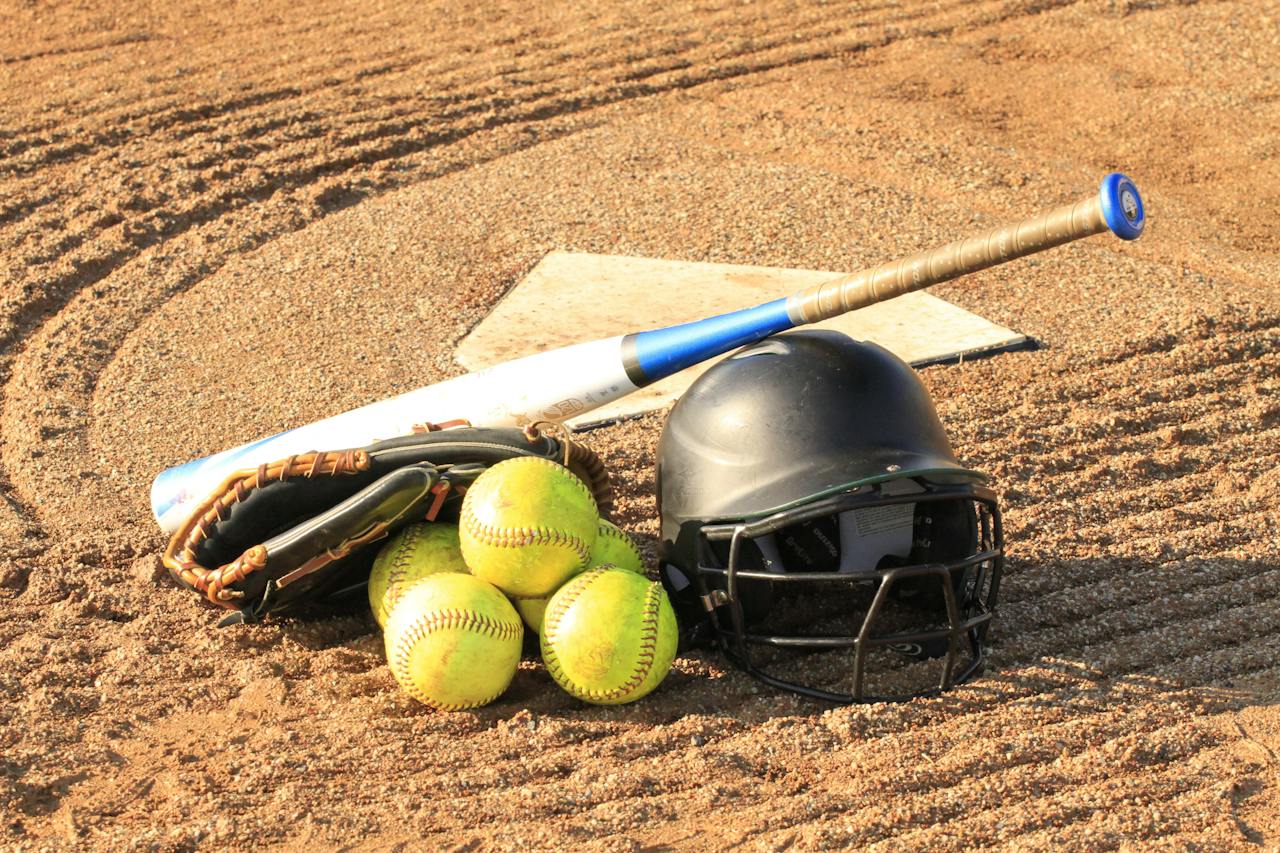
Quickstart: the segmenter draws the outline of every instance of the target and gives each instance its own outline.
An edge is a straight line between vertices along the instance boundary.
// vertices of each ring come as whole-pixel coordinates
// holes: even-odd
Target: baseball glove
[[[267,613],[305,602],[333,602],[364,589],[377,548],[372,544],[414,521],[456,520],[464,491],[488,466],[518,456],[538,456],[564,463],[588,485],[604,517],[613,504],[607,473],[596,454],[571,440],[562,427],[555,436],[540,432],[540,423],[526,429],[437,428],[379,442],[364,448],[302,454],[233,474],[198,507],[172,537],[162,560],[176,580],[224,608],[236,611],[220,623],[255,622]]]

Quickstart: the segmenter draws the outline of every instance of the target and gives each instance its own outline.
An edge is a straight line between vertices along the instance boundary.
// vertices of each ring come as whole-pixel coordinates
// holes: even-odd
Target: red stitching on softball
[[[395,655],[389,661],[399,683],[411,697],[431,707],[445,711],[464,710],[489,704],[506,690],[505,686],[490,696],[472,703],[457,703],[447,704],[434,701],[419,689],[409,669],[412,647],[434,631],[452,628],[474,629],[481,633],[497,639],[509,639],[523,634],[523,623],[518,621],[513,624],[469,611],[446,609],[420,615],[401,634],[395,648]]]
[[[478,540],[484,544],[500,548],[517,547],[539,544],[566,545],[578,554],[580,565],[586,563],[590,556],[590,548],[581,538],[564,532],[540,526],[536,527],[496,527],[481,522],[470,505],[465,505],[463,511],[461,520],[464,527]]]
[[[387,587],[382,597],[382,614],[384,622],[389,615],[392,608],[403,593],[395,591],[403,580],[407,572],[413,546],[417,545],[425,535],[426,530],[417,526],[406,528],[395,553],[388,571]]]
[[[563,596],[557,595],[555,602],[558,606],[553,613],[550,608],[544,616],[543,633],[549,643],[543,654],[544,663],[555,680],[571,694],[581,699],[606,701],[622,697],[640,686],[648,676],[656,659],[656,649],[660,619],[660,604],[661,586],[656,582],[650,582],[641,619],[640,649],[637,658],[637,666],[630,677],[620,686],[607,691],[595,690],[584,690],[564,678],[564,672],[551,645],[554,634],[564,613],[594,579],[610,569],[600,568],[588,572],[570,583],[579,584]]]

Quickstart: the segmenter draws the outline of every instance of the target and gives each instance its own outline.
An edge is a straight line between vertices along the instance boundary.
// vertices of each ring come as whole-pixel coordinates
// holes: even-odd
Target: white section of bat
[[[232,473],[309,451],[355,448],[383,439],[410,433],[416,425],[464,419],[475,426],[522,426],[541,420],[562,421],[631,393],[636,387],[628,378],[621,359],[622,335],[535,354],[418,389],[198,460],[165,472],[154,481],[151,492],[152,509],[164,533],[172,533],[190,513],[194,503],[207,497]]]

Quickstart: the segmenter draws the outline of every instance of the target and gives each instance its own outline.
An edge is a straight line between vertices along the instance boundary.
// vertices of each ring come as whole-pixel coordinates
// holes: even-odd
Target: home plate
[[[529,273],[459,345],[455,358],[471,372],[537,352],[591,340],[684,323],[767,302],[844,274],[833,272],[563,252],[551,252]],[[877,342],[917,367],[1026,346],[1030,338],[924,292],[915,292],[813,325],[839,331],[854,338]],[[568,422],[578,428],[636,415],[666,406],[678,398],[717,358],[685,370]]]

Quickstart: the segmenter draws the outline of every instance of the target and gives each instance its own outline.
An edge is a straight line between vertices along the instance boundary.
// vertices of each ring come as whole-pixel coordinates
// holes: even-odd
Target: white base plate
[[[606,337],[653,329],[700,319],[770,301],[843,274],[831,272],[562,252],[550,252],[460,344],[455,358],[471,372],[537,352]],[[976,354],[1017,348],[1028,343],[1027,337],[926,293],[916,292],[814,325],[882,345],[916,367]],[[575,428],[632,416],[663,407],[677,399],[716,359],[688,369],[569,422]]]

